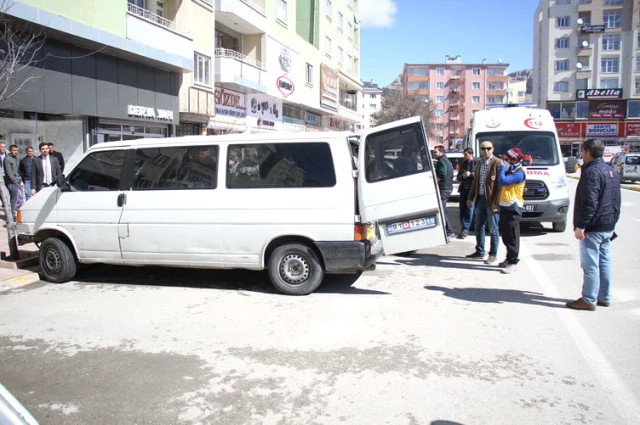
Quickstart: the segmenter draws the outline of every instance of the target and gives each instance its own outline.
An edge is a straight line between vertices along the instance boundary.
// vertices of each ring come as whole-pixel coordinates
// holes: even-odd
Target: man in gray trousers
[[[9,191],[11,211],[14,221],[16,218],[17,208],[17,204],[22,182],[19,171],[18,149],[17,145],[11,145],[8,153],[5,157],[3,163],[5,183]]]

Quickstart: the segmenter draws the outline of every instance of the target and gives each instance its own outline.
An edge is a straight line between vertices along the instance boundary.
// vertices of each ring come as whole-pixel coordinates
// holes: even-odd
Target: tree
[[[8,0],[0,0],[0,107],[7,105],[13,96],[25,88],[28,82],[39,77],[29,74],[29,69],[40,61],[40,52],[43,48],[44,40],[41,32],[19,21],[8,14],[12,2]]]
[[[397,120],[407,118],[414,116],[422,116],[425,129],[429,138],[435,137],[434,129],[435,125],[435,105],[430,102],[425,102],[418,96],[404,93],[402,90],[395,90],[393,89],[384,91],[380,111],[371,116],[375,121],[376,125],[380,125]]]

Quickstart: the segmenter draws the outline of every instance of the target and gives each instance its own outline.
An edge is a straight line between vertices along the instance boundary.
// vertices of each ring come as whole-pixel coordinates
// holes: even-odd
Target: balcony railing
[[[591,72],[591,67],[589,66],[584,66],[584,64],[581,68],[577,69],[577,72]]]
[[[265,8],[261,6],[250,0],[241,0],[241,2],[245,3],[245,4],[254,9],[263,15],[267,15],[266,14]]]
[[[344,98],[344,97],[340,99],[339,104],[344,107],[354,111],[357,111],[356,101],[348,98]]]
[[[149,11],[134,4],[128,2],[128,12],[133,15],[137,16],[147,21],[164,27],[170,30],[179,33],[184,34],[187,32],[180,28],[172,21]]]
[[[254,66],[262,70],[266,69],[265,65],[260,61],[250,58],[243,54],[234,50],[230,49],[220,48],[216,48],[214,53],[216,58],[227,58],[234,59],[241,62]]]

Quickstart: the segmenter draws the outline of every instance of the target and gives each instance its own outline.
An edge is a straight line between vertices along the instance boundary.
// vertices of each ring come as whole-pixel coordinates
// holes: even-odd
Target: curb
[[[19,271],[13,272],[19,275],[12,277],[0,281],[0,293],[6,291],[20,287],[39,281],[40,277],[38,273],[33,272],[24,270]]]
[[[639,191],[640,193],[640,186],[638,185],[629,185],[627,186],[623,184],[621,184],[621,188],[623,189],[635,191]],[[575,176],[570,174],[566,174],[566,177],[574,179],[579,180],[580,177],[579,176]]]

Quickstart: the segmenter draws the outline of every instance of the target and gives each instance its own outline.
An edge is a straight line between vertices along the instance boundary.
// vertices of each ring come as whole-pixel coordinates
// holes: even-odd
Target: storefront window
[[[640,118],[640,100],[629,100],[628,103],[627,107],[628,113],[628,118]]]
[[[576,118],[580,119],[584,119],[588,118],[589,110],[589,102],[587,101],[582,101],[580,102],[576,102]]]

